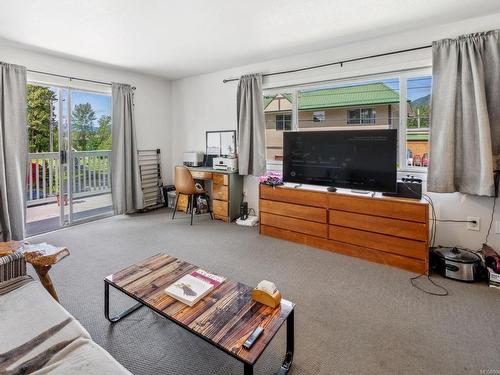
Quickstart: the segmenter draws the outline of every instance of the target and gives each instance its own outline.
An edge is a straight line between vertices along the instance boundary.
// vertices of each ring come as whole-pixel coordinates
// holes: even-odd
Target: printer
[[[229,172],[236,172],[238,169],[238,159],[236,158],[222,157],[215,157],[213,160],[213,169],[218,170],[223,170]]]
[[[192,167],[198,167],[203,165],[204,159],[204,153],[202,152],[190,151],[183,153],[183,163],[185,166]]]

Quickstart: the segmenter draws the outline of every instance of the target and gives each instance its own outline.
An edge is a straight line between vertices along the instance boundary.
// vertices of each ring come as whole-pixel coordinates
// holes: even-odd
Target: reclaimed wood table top
[[[199,267],[165,254],[158,254],[106,277],[105,281],[109,283],[121,291],[154,310],[161,315],[173,321],[235,357],[244,362],[253,365],[267,346],[294,308],[294,304],[282,298],[281,305],[274,309],[252,300],[251,295],[252,287],[228,279],[192,307],[188,306],[166,294],[164,289],[183,276],[199,268]],[[264,332],[248,351],[241,346],[258,325],[264,327]]]

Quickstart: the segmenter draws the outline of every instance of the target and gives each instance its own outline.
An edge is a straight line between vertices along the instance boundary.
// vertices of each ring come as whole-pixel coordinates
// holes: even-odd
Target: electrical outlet
[[[468,216],[466,220],[467,220],[467,229],[469,230],[476,231],[480,231],[480,218],[478,217]]]

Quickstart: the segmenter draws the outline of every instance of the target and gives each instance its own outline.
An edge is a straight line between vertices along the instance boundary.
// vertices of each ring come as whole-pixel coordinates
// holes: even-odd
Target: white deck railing
[[[105,194],[111,192],[111,150],[103,150],[101,151],[72,151],[72,157],[68,162],[68,168],[72,168],[72,179],[71,183],[74,196],[79,197],[87,195]],[[28,158],[27,181],[27,202],[28,206],[45,203],[54,202],[59,194],[60,178],[60,156],[59,152],[45,152],[41,153],[29,153]],[[66,169],[63,174],[64,181],[67,181],[69,175]]]

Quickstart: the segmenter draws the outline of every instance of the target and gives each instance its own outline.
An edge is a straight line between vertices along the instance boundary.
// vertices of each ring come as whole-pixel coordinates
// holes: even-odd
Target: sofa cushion
[[[107,352],[92,341],[89,334],[80,323],[49,295],[40,283],[32,281],[6,294],[0,296],[0,357],[0,373],[7,372],[30,374],[131,374],[126,369],[110,356]]]

